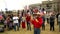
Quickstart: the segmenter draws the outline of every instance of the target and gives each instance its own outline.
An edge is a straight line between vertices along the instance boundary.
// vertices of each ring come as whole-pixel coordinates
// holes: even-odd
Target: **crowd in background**
[[[0,13],[0,24],[1,22],[4,23],[4,27],[6,29],[7,28],[7,30],[11,30],[14,29],[16,31],[16,26],[17,26],[17,30],[19,31],[20,28],[21,28],[21,26],[20,25],[22,24],[22,27],[24,29],[27,28],[27,30],[30,30],[30,31],[33,30],[31,29],[31,24],[33,24],[34,25],[34,32],[35,34],[39,34],[40,33],[40,29],[39,29],[42,26],[42,30],[45,30],[45,27],[47,27],[45,26],[45,22],[47,20],[47,23],[50,24],[50,31],[54,31],[55,30],[54,23],[55,23],[55,18],[57,18],[57,25],[59,25],[59,31],[60,31],[60,13],[58,13],[56,14],[55,12],[52,11],[51,12],[46,12],[46,13],[44,13],[45,10],[44,9],[43,10],[37,10],[37,9],[36,10],[28,10],[25,12],[24,10],[20,14],[17,15],[15,14],[13,15],[13,14],[6,16],[4,14],[2,14],[2,17]],[[39,14],[37,14],[37,11]],[[35,23],[37,21],[38,23]],[[35,21],[35,19],[37,20]],[[28,25],[26,26],[26,24]],[[36,32],[37,30],[38,32]],[[41,12],[43,12],[41,13]],[[35,14],[36,13],[36,14]],[[40,14],[40,15],[39,14]],[[37,18],[37,19],[36,18]]]

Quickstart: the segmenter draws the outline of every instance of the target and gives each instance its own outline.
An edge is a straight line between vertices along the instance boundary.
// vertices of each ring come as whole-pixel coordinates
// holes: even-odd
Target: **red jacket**
[[[2,14],[1,16],[0,14],[0,20],[4,19],[3,18]]]
[[[27,16],[26,19],[26,21],[30,21],[31,17],[32,16]]]
[[[42,18],[40,18],[36,19],[40,22],[36,22],[36,20],[32,20],[32,24],[34,25],[34,28],[40,28],[42,26],[43,20]]]

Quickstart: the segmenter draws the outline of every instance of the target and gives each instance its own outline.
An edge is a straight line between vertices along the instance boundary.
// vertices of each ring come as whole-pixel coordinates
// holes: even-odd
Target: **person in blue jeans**
[[[19,23],[14,23],[14,29],[16,32],[16,27],[17,25],[17,30],[19,30]]]
[[[40,29],[42,25],[43,22],[43,19],[42,16],[40,14],[37,14],[36,16],[34,16],[34,18],[31,18],[31,22],[33,24],[34,27],[34,34],[41,34],[41,30]],[[39,16],[38,15],[39,15]],[[37,16],[37,17],[36,17]]]
[[[34,34],[39,34],[41,32],[40,28],[36,29],[38,28],[34,28]]]
[[[19,30],[19,24],[18,19],[19,19],[15,14],[13,18],[14,29],[16,32],[16,27],[17,25],[17,30]]]

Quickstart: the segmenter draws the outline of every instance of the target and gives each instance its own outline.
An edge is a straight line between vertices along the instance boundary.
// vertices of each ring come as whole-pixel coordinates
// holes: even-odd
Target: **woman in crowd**
[[[10,23],[11,19],[9,14],[6,19],[7,23],[8,30],[10,30]]]
[[[25,26],[26,20],[24,13],[22,16],[22,22],[21,20],[22,26],[22,28],[26,28],[26,24]]]

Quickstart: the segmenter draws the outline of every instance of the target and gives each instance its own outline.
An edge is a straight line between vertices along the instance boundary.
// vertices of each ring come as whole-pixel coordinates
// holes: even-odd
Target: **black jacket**
[[[54,22],[55,18],[55,16],[53,14],[50,18],[50,22]]]

